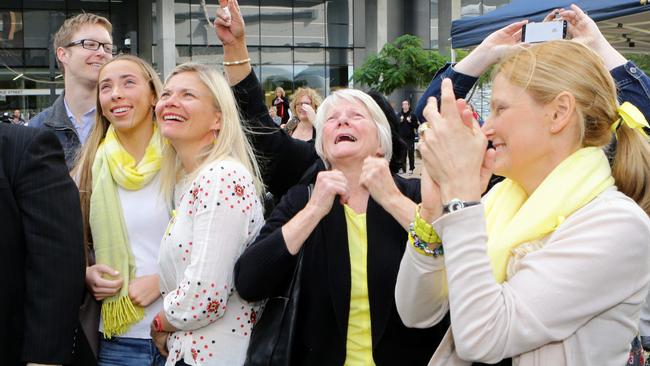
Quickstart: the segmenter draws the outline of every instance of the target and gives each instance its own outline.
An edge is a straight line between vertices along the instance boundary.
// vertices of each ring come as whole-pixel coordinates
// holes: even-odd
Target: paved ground
[[[414,172],[411,176],[407,173],[403,173],[399,175],[406,178],[419,178],[421,173],[421,170],[422,162],[418,155],[417,151],[416,150],[415,168]],[[407,164],[408,166],[408,161]]]

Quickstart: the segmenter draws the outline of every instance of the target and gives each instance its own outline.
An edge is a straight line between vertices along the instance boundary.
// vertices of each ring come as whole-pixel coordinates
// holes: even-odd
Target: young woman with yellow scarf
[[[165,362],[154,346],[149,333],[149,324],[162,305],[160,298],[157,258],[161,239],[169,218],[169,209],[160,195],[160,170],[162,155],[162,139],[156,124],[153,110],[161,89],[161,82],[151,66],[135,56],[124,55],[116,58],[104,65],[99,71],[96,124],[81,154],[73,175],[78,176],[86,240],[91,249],[86,274],[86,283],[90,292],[101,304],[101,322],[92,326],[88,322],[83,330],[90,334],[100,332],[99,365],[161,365]]]
[[[492,114],[480,131],[461,101],[456,101],[450,80],[443,80],[440,113],[434,100],[430,100],[424,113],[431,127],[423,133],[422,155],[430,177],[439,187],[443,214],[431,224],[444,250],[444,257],[425,257],[411,249],[404,255],[396,292],[401,317],[409,324],[426,324],[435,303],[426,299],[431,288],[441,283],[431,281],[433,270],[444,264],[452,325],[429,365],[476,365],[482,362],[521,365],[625,365],[631,341],[636,336],[640,311],[650,285],[650,193],[645,189],[650,178],[650,146],[643,128],[649,127],[642,113],[630,103],[617,104],[615,84],[602,59],[591,49],[575,41],[555,41],[516,50],[497,65],[493,72]],[[490,170],[507,178],[480,200],[484,179]],[[603,149],[614,137],[617,143],[612,169]],[[575,6],[567,16],[574,27],[587,17]],[[486,151],[488,138],[494,146]]]

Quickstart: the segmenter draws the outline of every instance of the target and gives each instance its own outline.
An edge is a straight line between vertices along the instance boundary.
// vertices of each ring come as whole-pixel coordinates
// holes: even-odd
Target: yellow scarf
[[[608,161],[602,149],[588,146],[577,151],[567,158],[552,171],[529,198],[521,186],[509,179],[495,186],[487,199],[485,208],[488,238],[487,246],[493,274],[498,283],[505,281],[507,265],[513,249],[523,243],[541,238],[551,233],[570,215],[591,201],[606,189],[614,185],[614,181]]]
[[[144,309],[132,303],[128,295],[129,280],[135,279],[135,262],[129,242],[116,184],[128,190],[139,190],[154,178],[160,168],[161,158],[161,136],[155,123],[154,132],[143,158],[139,163],[122,147],[112,126],[110,126],[103,141],[98,148],[92,169],[92,191],[89,218],[97,262],[105,264],[118,271],[124,280],[118,295],[102,300],[102,315],[105,337],[122,334],[132,325],[140,321],[144,316]]]

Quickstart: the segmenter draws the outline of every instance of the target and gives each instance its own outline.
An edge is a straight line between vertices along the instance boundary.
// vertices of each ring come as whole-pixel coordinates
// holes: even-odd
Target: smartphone
[[[567,23],[564,19],[559,21],[554,21],[525,24],[522,29],[522,42],[527,43],[535,43],[555,40],[566,39]]]

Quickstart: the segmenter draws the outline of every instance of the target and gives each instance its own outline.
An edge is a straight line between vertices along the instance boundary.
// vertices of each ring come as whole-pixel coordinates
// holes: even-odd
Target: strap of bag
[[[300,283],[300,278],[299,274],[301,270],[302,266],[304,249],[304,245],[302,246],[298,254],[296,266],[295,266],[291,281],[291,285],[288,287],[286,295],[289,298],[291,298],[294,292],[294,287],[299,287]],[[311,183],[307,186],[308,194],[308,202],[310,198],[311,198],[315,184]]]

